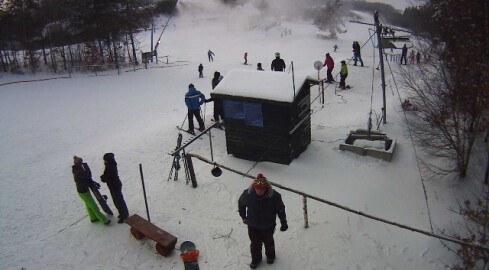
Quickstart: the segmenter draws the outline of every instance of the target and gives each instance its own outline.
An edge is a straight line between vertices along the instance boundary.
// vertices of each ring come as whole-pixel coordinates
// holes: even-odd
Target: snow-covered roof
[[[252,70],[241,70],[235,69],[227,73],[219,84],[213,91],[214,94],[219,94],[233,96],[245,97],[291,103],[294,101],[294,91],[292,74],[285,72],[262,71]],[[295,95],[300,90],[306,79],[306,76],[296,75],[295,78]]]

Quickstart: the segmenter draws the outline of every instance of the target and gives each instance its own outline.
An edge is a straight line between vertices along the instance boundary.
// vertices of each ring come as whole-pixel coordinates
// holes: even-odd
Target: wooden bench
[[[174,250],[177,239],[176,237],[168,233],[150,222],[136,214],[124,220],[126,221],[123,221],[131,227],[130,232],[135,238],[139,240],[146,237],[155,241],[156,243],[156,249],[158,253],[166,257]]]

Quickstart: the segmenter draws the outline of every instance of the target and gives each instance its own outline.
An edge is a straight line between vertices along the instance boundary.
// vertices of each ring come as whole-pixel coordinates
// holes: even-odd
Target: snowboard
[[[97,187],[93,186],[90,186],[90,188],[93,194],[96,198],[99,204],[104,212],[110,215],[114,215],[112,211],[106,202],[108,197],[106,195],[102,195]]]
[[[184,263],[184,266],[185,270],[199,270],[199,266],[198,261],[197,259],[199,254],[199,250],[196,249],[196,245],[193,242],[189,241],[185,241],[181,243],[180,248],[181,253],[180,256]]]

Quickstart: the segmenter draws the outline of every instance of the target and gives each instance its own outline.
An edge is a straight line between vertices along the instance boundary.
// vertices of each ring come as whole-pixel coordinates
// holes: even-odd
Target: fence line
[[[394,222],[381,218],[352,209],[347,207],[306,193],[289,188],[279,184],[268,181],[271,185],[276,187],[282,189],[295,193],[304,197],[303,201],[304,203],[304,209],[305,227],[308,228],[307,214],[307,210],[306,197],[332,206],[343,210],[352,213],[374,220],[404,229],[419,233],[428,236],[458,244],[463,246],[467,246],[478,249],[483,250],[488,253],[489,247],[477,244],[470,243],[456,239],[434,234],[429,232]],[[217,163],[195,154],[187,153],[187,156],[196,158],[204,162],[221,168],[249,178],[254,179],[255,177],[251,175],[238,171],[223,165]]]

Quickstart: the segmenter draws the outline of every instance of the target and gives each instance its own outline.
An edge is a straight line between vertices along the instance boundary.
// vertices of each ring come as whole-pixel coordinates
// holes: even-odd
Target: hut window
[[[224,113],[225,117],[238,120],[244,120],[246,125],[254,126],[263,127],[262,104],[258,103],[245,102],[241,101],[224,100]]]

